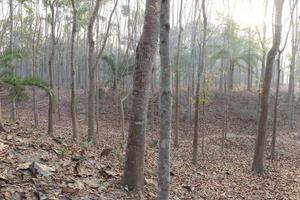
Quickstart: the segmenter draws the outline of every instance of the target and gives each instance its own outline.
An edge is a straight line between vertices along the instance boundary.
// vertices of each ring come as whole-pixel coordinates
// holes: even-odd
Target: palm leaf
[[[36,87],[44,91],[50,96],[54,96],[52,91],[48,86],[46,82],[40,79],[31,77],[18,77],[14,75],[6,75],[0,79],[0,85],[5,88],[9,90],[14,97],[16,97],[16,99],[20,101],[25,100],[29,97],[28,96],[26,93],[26,87]]]
[[[21,59],[27,56],[27,52],[23,49],[17,48],[18,49],[13,49],[7,48],[9,49],[6,49],[0,53],[0,68],[2,68],[13,67],[12,62],[12,61],[17,59]]]

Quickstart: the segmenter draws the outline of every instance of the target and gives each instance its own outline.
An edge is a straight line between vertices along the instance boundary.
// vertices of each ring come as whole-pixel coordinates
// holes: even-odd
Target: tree
[[[275,151],[277,132],[277,120],[278,110],[277,112],[278,107],[278,103],[279,89],[280,84],[281,66],[281,58],[282,54],[286,48],[287,42],[291,28],[293,24],[293,18],[292,20],[293,15],[297,2],[297,1],[292,5],[294,6],[290,5],[291,9],[291,20],[289,26],[288,31],[285,38],[285,41],[281,49],[278,50],[278,54],[276,62],[277,68],[276,90],[275,95],[274,109],[273,126],[272,134],[271,147],[271,151],[270,158],[271,160],[275,160]]]
[[[88,59],[89,79],[88,102],[88,141],[90,142],[94,142],[95,144],[95,129],[94,131],[95,125],[95,96],[96,92],[95,79],[95,70],[93,60],[95,52],[95,42],[93,38],[93,31],[96,18],[97,15],[100,7],[101,0],[97,0],[91,16],[89,21],[88,28],[87,36],[88,40]]]
[[[73,138],[77,143],[79,138],[78,133],[78,127],[76,113],[76,104],[75,85],[75,67],[74,50],[74,46],[77,28],[76,23],[77,25],[77,11],[75,3],[75,0],[71,0],[73,14],[71,40],[70,58],[71,78],[71,116],[72,126]]]
[[[234,81],[234,71],[237,66],[241,67],[245,67],[245,63],[249,66],[254,66],[259,58],[258,52],[258,48],[255,42],[245,39],[241,36],[237,34],[238,29],[238,25],[232,20],[228,19],[223,35],[224,39],[220,43],[214,44],[209,45],[212,54],[210,58],[211,63],[215,63],[217,61],[221,59],[226,59],[229,65],[228,76],[228,86],[231,91],[233,89]]]
[[[27,87],[36,87],[45,91],[48,95],[49,96],[53,96],[53,92],[52,91],[48,86],[46,82],[38,78],[34,77],[21,77],[17,76],[13,73],[15,66],[11,63],[13,63],[13,61],[19,60],[26,57],[27,56],[26,51],[27,50],[22,49],[18,49],[14,48],[16,49],[5,49],[4,51],[0,52],[0,86],[2,91],[4,89],[10,92],[11,96],[15,99],[20,101],[29,99],[26,90]],[[2,111],[0,108],[0,125],[1,127],[2,117]]]
[[[159,151],[158,174],[158,200],[168,200],[169,198],[170,167],[170,148],[171,126],[172,109],[171,80],[171,69],[170,64],[169,43],[170,21],[170,0],[161,1],[160,24],[160,50],[161,70],[160,93],[161,97],[160,124],[160,130]]]
[[[299,42],[298,29],[299,24],[298,23],[299,18],[297,9],[295,15],[294,14],[292,6],[297,4],[298,0],[290,0],[289,3],[290,3],[290,7],[291,27],[291,36],[292,34],[291,41],[291,49],[292,47],[291,54],[291,62],[289,67],[290,67],[289,83],[288,88],[288,97],[289,111],[290,119],[292,122],[293,118],[293,107],[295,96],[295,70],[296,58],[299,47]]]
[[[181,44],[182,26],[182,8],[183,0],[180,0],[179,19],[178,35],[177,46],[176,60],[175,69],[175,125],[174,134],[175,138],[174,139],[174,144],[176,148],[179,144],[178,139],[178,135],[179,117],[179,86],[180,82],[179,65],[180,54]]]
[[[52,91],[54,86],[53,75],[53,63],[54,63],[56,39],[55,32],[55,7],[57,2],[56,0],[50,1],[52,0],[49,0],[48,3],[49,4],[51,13],[50,12],[51,18],[50,17],[51,35],[51,50],[48,62],[49,83],[50,88]],[[54,104],[54,100],[52,96],[49,96],[48,118],[48,134],[51,135],[53,134],[53,122]]]
[[[193,150],[192,163],[195,164],[197,163],[198,153],[198,134],[199,114],[200,94],[200,85],[201,73],[203,70],[205,64],[205,60],[206,44],[207,37],[206,39],[207,31],[207,18],[206,13],[205,0],[202,0],[202,5],[201,5],[203,20],[203,31],[202,42],[200,59],[200,63],[198,67],[197,76],[196,95],[195,110],[194,129],[193,146]]]
[[[127,142],[126,157],[123,179],[123,184],[131,188],[142,192],[144,184],[144,165],[145,131],[147,120],[147,112],[148,108],[150,80],[156,51],[159,32],[158,7],[158,0],[147,0],[146,3],[144,25],[142,33],[136,52],[136,57],[133,87],[132,112],[132,115],[130,119],[129,133]]]
[[[275,31],[272,46],[267,55],[267,60],[265,73],[262,90],[261,98],[259,122],[258,123],[258,132],[255,147],[255,151],[252,166],[252,171],[262,174],[264,170],[263,162],[264,160],[264,155],[266,139],[266,132],[268,113],[269,95],[272,76],[272,70],[276,54],[277,54],[281,40],[282,22],[281,24],[282,16],[282,12],[284,0],[274,0],[275,8]]]
[[[96,87],[96,68],[98,67],[100,59],[103,53],[108,38],[111,25],[111,23],[112,17],[115,11],[118,4],[118,0],[115,1],[113,9],[111,13],[110,14],[106,31],[104,36],[103,39],[102,45],[96,57],[95,56],[95,42],[93,38],[93,31],[95,22],[100,6],[101,0],[97,0],[93,11],[89,21],[88,28],[87,36],[88,40],[88,61],[89,77],[88,104],[88,141],[91,142],[96,143],[95,134],[95,109]],[[96,60],[94,63],[94,59]]]
[[[13,0],[11,0],[9,1],[10,19],[10,31],[9,48],[12,49],[13,49],[13,32],[14,22],[14,18],[13,13],[14,15],[13,9],[14,11],[13,4]],[[11,109],[11,114],[10,118],[13,120],[17,119],[16,118],[16,107],[15,98],[12,98],[11,105],[12,106]],[[14,68],[13,71],[15,74]]]
[[[38,51],[41,33],[41,20],[39,16],[38,11],[35,12],[37,12],[36,17],[36,21],[33,33],[32,40],[32,77],[37,77],[38,75],[37,71],[38,69]],[[37,100],[36,89],[35,86],[32,90],[33,98],[33,105],[34,123],[34,127],[38,127],[39,121],[38,107]]]

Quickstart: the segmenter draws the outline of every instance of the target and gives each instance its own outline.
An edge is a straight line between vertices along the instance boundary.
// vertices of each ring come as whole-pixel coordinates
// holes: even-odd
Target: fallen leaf
[[[113,150],[110,148],[105,148],[107,149],[103,149],[100,155],[101,157],[109,155],[109,153]]]

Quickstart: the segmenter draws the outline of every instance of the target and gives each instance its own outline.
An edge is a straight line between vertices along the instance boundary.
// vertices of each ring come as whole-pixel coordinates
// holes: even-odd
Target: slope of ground
[[[15,123],[5,122],[4,126],[7,132],[0,133],[0,199],[98,199],[139,199],[138,195],[129,191],[121,186],[121,177],[124,161],[124,142],[122,141],[117,102],[108,97],[103,100],[99,120],[98,144],[94,146],[85,143],[84,139],[77,145],[72,144],[67,96],[60,99],[61,119],[56,121],[54,137],[47,136],[46,123],[47,103],[42,97],[39,103],[41,122],[38,129],[32,129],[31,124],[32,115],[29,102],[26,109],[19,109],[19,121]],[[276,161],[265,160],[266,172],[263,176],[257,176],[250,171],[255,139],[257,116],[246,110],[254,110],[257,103],[257,97],[250,93],[233,93],[231,98],[229,131],[224,152],[221,151],[223,101],[218,94],[214,96],[210,104],[206,106],[207,118],[201,120],[200,136],[205,135],[203,153],[199,151],[199,160],[197,166],[191,165],[192,127],[186,122],[180,123],[180,147],[172,150],[171,181],[171,199],[250,199],[300,199],[300,126],[295,123],[293,129],[290,128],[284,110],[280,112],[278,140],[277,147],[278,157]],[[157,145],[159,129],[157,120],[151,120],[147,133],[146,159],[145,174],[146,178],[145,199],[155,199],[157,180],[157,168],[158,150]],[[80,120],[81,137],[85,138],[86,128],[83,114]],[[85,110],[83,106],[78,110]],[[266,152],[269,154],[269,145]],[[202,142],[200,137],[200,147]]]

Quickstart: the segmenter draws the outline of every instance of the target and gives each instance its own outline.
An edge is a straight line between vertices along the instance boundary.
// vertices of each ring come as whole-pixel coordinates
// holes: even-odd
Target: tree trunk
[[[192,163],[195,164],[197,163],[198,153],[198,132],[199,114],[200,94],[200,85],[201,73],[204,67],[205,63],[206,44],[207,24],[207,20],[205,4],[205,0],[202,0],[202,5],[203,25],[203,32],[201,57],[200,58],[201,60],[198,68],[197,77],[196,101],[195,106],[195,117],[194,131],[193,144],[193,148]]]
[[[160,26],[160,48],[161,70],[160,93],[161,97],[160,130],[159,151],[158,174],[158,200],[169,200],[170,169],[170,145],[171,129],[172,105],[171,82],[171,69],[170,64],[169,43],[170,21],[170,0],[161,1]]]
[[[37,68],[38,64],[38,56],[37,58],[39,44],[41,28],[41,21],[39,25],[38,25],[38,21],[37,21],[35,27],[34,34],[33,32],[32,49],[32,77],[38,77]],[[33,98],[33,106],[34,122],[34,126],[35,128],[38,127],[39,119],[38,110],[37,99],[36,90],[35,86],[32,90]],[[37,27],[38,26],[39,26],[38,30]],[[37,20],[39,19],[35,19]]]
[[[271,80],[272,76],[272,70],[275,58],[280,45],[282,25],[281,26],[282,11],[284,0],[275,0],[276,17],[275,18],[275,32],[272,47],[268,53],[267,58],[266,68],[264,80],[262,89],[260,109],[260,113],[258,127],[258,132],[256,141],[255,150],[252,167],[252,170],[258,173],[263,173],[264,169],[263,164],[266,139],[266,133],[268,113],[269,96]]]
[[[88,46],[89,44],[88,53],[88,59],[89,77],[89,81],[88,102],[88,141],[91,142],[96,143],[95,132],[95,113],[96,105],[95,107],[96,89],[96,76],[97,70],[96,70],[98,66],[106,44],[108,38],[111,25],[112,17],[115,11],[118,4],[118,0],[115,1],[113,9],[111,13],[110,14],[106,31],[104,36],[103,39],[102,45],[97,55],[94,58],[95,50],[95,43],[93,39],[93,30],[97,14],[99,10],[100,6],[101,0],[97,0],[96,3],[95,7],[92,13],[92,15],[89,21],[87,37],[88,37]],[[95,59],[95,62],[92,61]]]
[[[266,20],[268,5],[268,0],[265,0],[264,13],[263,30],[262,47],[262,62],[261,75],[260,82],[259,86],[260,84],[259,90],[261,90],[261,86],[263,82],[263,78],[265,73],[266,51]]]
[[[194,92],[193,82],[194,74],[194,70],[196,62],[195,63],[196,45],[196,39],[198,27],[198,19],[196,19],[197,15],[198,5],[199,0],[195,0],[195,3],[193,15],[193,19],[192,23],[193,23],[192,27],[191,38],[191,45],[190,43],[191,52],[190,56],[191,62],[190,62],[191,64],[188,70],[189,74],[188,87],[188,112],[189,122],[191,126],[193,122],[192,119],[192,112]]]
[[[174,137],[175,135],[174,142],[174,146],[177,147],[178,147],[179,144],[178,139],[178,135],[179,117],[179,102],[180,98],[179,91],[179,86],[180,82],[179,66],[180,55],[181,43],[182,25],[182,8],[183,0],[180,0],[180,4],[179,19],[179,25],[177,47],[176,62],[175,67],[176,65],[175,72],[175,122]]]
[[[123,180],[123,184],[128,186],[130,189],[134,189],[139,191],[143,191],[144,181],[144,165],[145,131],[147,120],[147,112],[148,106],[151,74],[157,47],[157,42],[159,30],[158,9],[158,0],[147,0],[146,3],[145,17],[143,30],[139,44],[136,51],[136,59],[134,76],[133,91],[132,115],[130,121],[129,132],[127,144],[125,166]]]
[[[275,160],[275,152],[276,138],[277,120],[277,116],[278,98],[279,93],[280,79],[280,71],[281,73],[280,65],[280,61],[281,53],[279,52],[277,60],[277,77],[275,98],[274,109],[273,129],[272,135],[271,148],[271,154],[270,156],[271,160]]]
[[[79,138],[78,133],[78,128],[76,112],[76,103],[75,84],[76,79],[75,72],[75,67],[74,50],[74,46],[77,28],[76,26],[77,22],[77,11],[75,3],[75,0],[71,0],[72,7],[73,13],[72,29],[71,42],[71,49],[70,56],[71,62],[70,60],[71,76],[71,118],[72,124],[73,140],[76,142],[78,142]]]
[[[91,142],[96,143],[95,134],[95,96],[96,92],[95,73],[96,71],[93,62],[93,60],[95,52],[95,43],[93,37],[93,30],[95,22],[96,17],[100,7],[100,4],[101,0],[96,0],[96,4],[89,21],[87,36],[88,40],[88,63],[89,77],[89,81],[88,88],[89,86],[88,95],[88,141]]]
[[[232,90],[233,89],[234,75],[234,65],[233,61],[230,60],[230,64],[229,75],[229,89]]]
[[[252,85],[251,75],[252,76],[251,66],[249,64],[247,71],[248,71],[247,74],[247,90],[250,91],[251,91]]]
[[[48,62],[49,83],[49,86],[52,91],[54,89],[53,78],[53,64],[55,53],[55,19],[54,21],[55,14],[55,10],[54,5],[56,1],[54,1],[50,3],[51,17],[51,24],[50,22],[51,28],[51,38],[52,44],[50,56]],[[48,134],[51,135],[53,134],[53,122],[54,104],[54,100],[52,96],[49,96],[48,118]]]
[[[10,32],[9,47],[12,51],[13,48],[13,28],[14,24],[13,15],[13,0],[11,0],[9,1],[10,17]],[[11,107],[11,115],[10,117],[12,121],[16,120],[16,109],[15,98],[16,97],[12,96]],[[15,75],[15,69],[12,70]]]

